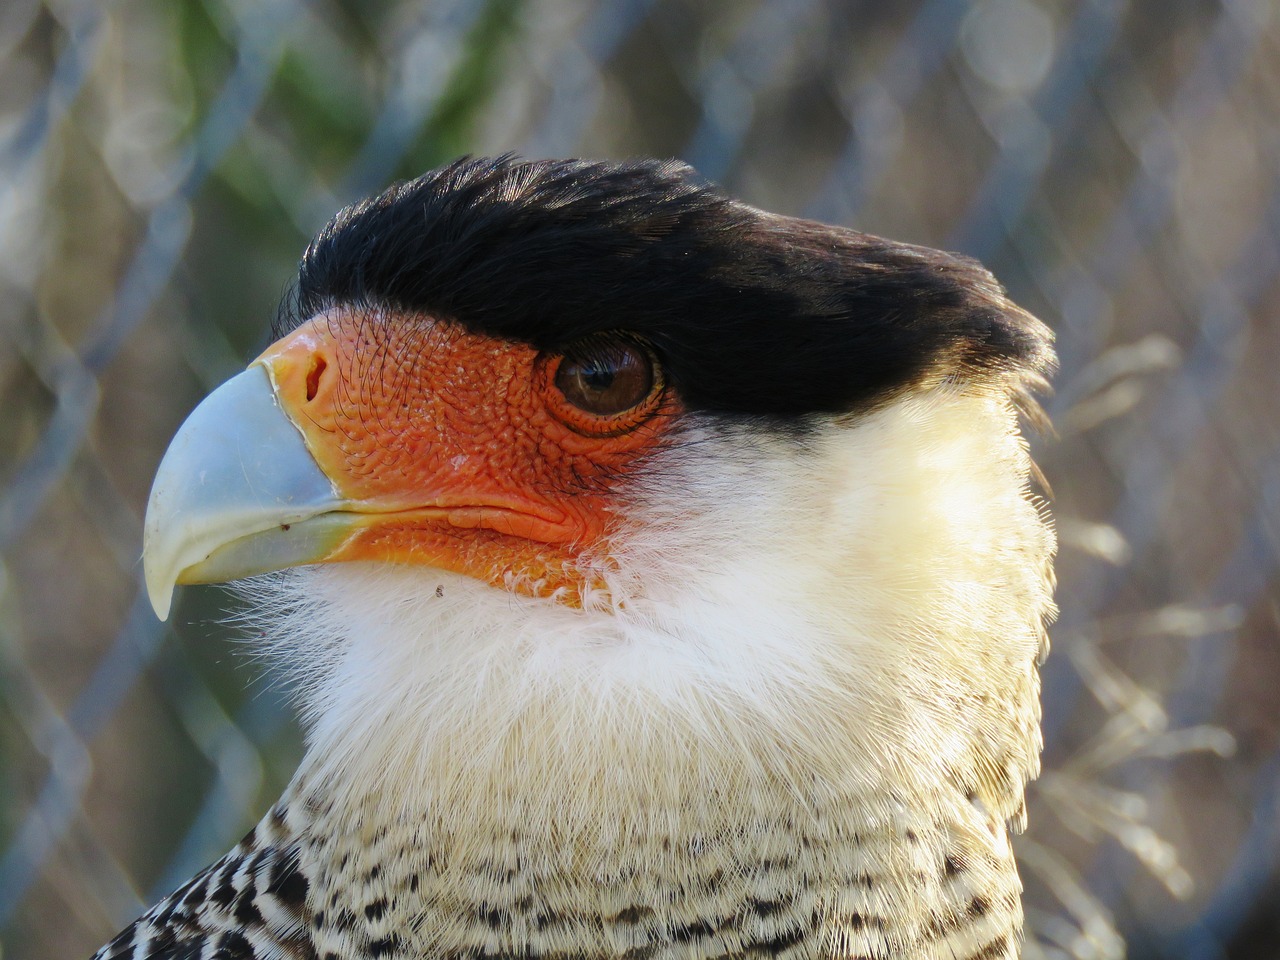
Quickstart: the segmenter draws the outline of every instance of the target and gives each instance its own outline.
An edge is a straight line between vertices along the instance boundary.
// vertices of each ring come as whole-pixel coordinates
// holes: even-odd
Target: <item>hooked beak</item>
[[[281,407],[266,369],[257,363],[219,387],[196,408],[175,436],[158,469],[146,512],[143,555],[146,584],[153,608],[162,620],[168,616],[175,584],[220,582],[326,558],[348,537],[355,516],[308,450],[302,435]]]

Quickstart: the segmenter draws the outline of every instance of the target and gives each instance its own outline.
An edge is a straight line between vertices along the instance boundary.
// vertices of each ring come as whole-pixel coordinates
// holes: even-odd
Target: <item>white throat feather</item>
[[[1038,768],[1038,663],[1052,610],[1050,564],[1055,541],[1043,510],[1028,490],[1030,460],[1007,392],[945,382],[855,417],[822,423],[800,439],[696,419],[649,471],[604,572],[608,588],[580,610],[499,590],[466,577],[417,568],[346,564],[298,570],[250,582],[256,624],[296,682],[308,729],[308,751],[293,791],[328,829],[368,835],[372,824],[389,825],[401,845],[448,849],[455,863],[506,857],[522,872],[579,872],[576,898],[643,898],[636,871],[677,876],[710,846],[744,885],[783,883],[752,867],[800,844],[813,851],[803,870],[847,874],[849,837],[891,836],[869,857],[881,872],[898,878],[861,909],[898,909],[911,929],[865,933],[905,944],[924,938],[929,917],[956,910],[961,894],[945,889],[956,856],[977,862],[966,883],[993,886],[1016,890],[1004,825],[1021,817],[1023,786]],[[448,944],[447,924],[423,919],[441,900],[414,918],[425,950]],[[497,939],[512,950],[537,938],[507,930]],[[466,900],[465,870],[448,880],[460,904]],[[563,878],[534,886],[545,895],[564,886]],[[491,883],[473,896],[502,899]]]

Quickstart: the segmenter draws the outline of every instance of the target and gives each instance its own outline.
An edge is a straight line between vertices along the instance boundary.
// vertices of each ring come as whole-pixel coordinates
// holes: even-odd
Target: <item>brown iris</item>
[[[611,338],[586,342],[568,350],[555,367],[554,383],[564,402],[559,404],[561,420],[580,432],[597,433],[624,432],[644,419],[653,408],[661,392],[661,376],[651,351],[641,344],[627,339]]]

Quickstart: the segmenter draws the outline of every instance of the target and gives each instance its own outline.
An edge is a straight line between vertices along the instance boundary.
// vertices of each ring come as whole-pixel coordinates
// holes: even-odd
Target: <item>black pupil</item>
[[[614,382],[616,373],[614,369],[599,361],[590,361],[583,365],[580,376],[585,386],[593,391],[600,392],[608,390]]]

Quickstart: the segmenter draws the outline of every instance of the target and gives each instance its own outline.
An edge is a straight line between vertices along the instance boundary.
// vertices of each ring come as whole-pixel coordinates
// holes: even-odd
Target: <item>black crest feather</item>
[[[469,329],[556,351],[590,335],[622,330],[650,342],[687,406],[707,411],[788,418],[856,410],[932,374],[951,376],[1013,375],[1015,390],[1035,385],[1052,360],[1051,335],[1041,323],[1011,303],[989,272],[969,258],[809,221],[766,213],[729,198],[680,162],[649,160],[611,163],[576,160],[530,161],[502,157],[461,160],[342,210],[309,245],[279,330],[337,304],[381,309],[457,322]]]

